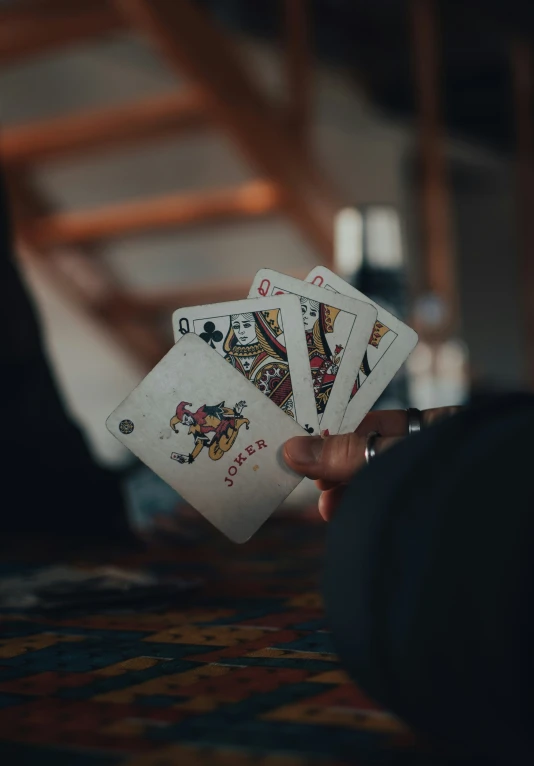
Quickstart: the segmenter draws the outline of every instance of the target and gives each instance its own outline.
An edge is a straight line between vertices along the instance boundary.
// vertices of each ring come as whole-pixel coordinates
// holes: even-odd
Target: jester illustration
[[[188,427],[188,434],[192,435],[194,439],[193,451],[188,455],[172,452],[171,458],[182,464],[187,463],[191,465],[206,446],[211,460],[218,460],[231,449],[238,435],[239,430],[244,426],[248,430],[250,421],[242,416],[243,410],[247,405],[245,401],[240,401],[232,408],[226,407],[224,401],[214,406],[204,404],[194,414],[186,408],[192,404],[182,400],[176,409],[176,414],[170,419],[170,427],[178,434],[178,423]]]
[[[287,414],[294,418],[295,414],[293,393],[286,348],[283,342],[283,331],[279,321],[279,309],[275,310],[231,315],[230,326],[224,342],[225,359],[230,363]]]
[[[366,349],[360,368],[358,375],[356,379],[351,393],[350,400],[352,399],[357,392],[362,386],[368,376],[370,375],[372,368],[369,362],[367,349]],[[367,344],[377,349],[382,339],[391,329],[379,321],[376,321],[371,335]]]
[[[325,410],[338,372],[341,359],[342,346],[336,345],[334,355],[331,351],[326,336],[333,331],[336,318],[340,310],[307,298],[301,297],[300,300],[309,356],[314,392],[318,414],[322,415]]]

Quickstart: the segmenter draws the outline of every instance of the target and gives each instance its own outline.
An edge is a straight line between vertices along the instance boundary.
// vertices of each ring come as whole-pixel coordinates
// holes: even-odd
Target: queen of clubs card
[[[294,399],[286,348],[283,344],[283,332],[279,322],[278,309],[271,311],[265,311],[232,315],[228,332],[224,342],[225,359],[230,363],[287,414],[295,418]]]

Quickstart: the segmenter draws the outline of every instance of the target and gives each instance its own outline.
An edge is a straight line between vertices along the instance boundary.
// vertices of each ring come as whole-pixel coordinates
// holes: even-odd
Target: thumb
[[[294,437],[286,442],[284,446],[284,457],[287,464],[296,472],[312,479],[321,479],[329,482],[338,483],[348,482],[352,476],[365,462],[365,454],[366,438],[356,433],[350,433],[323,438],[319,437]]]

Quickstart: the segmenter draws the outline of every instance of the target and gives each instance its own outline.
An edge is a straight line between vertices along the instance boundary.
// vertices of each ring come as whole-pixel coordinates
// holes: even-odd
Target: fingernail
[[[320,437],[295,437],[286,442],[286,452],[288,457],[295,463],[302,465],[307,465],[319,462],[322,452],[324,440]]]

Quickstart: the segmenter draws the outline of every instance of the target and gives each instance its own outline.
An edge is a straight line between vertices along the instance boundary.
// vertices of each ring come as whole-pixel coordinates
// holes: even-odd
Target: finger
[[[315,481],[316,487],[321,491],[326,491],[335,487],[339,486],[339,482],[334,482],[328,481],[321,479]]]
[[[385,436],[404,436],[408,434],[408,418],[406,410],[383,410],[368,413],[356,430],[359,435],[366,435],[371,431],[375,431]],[[460,407],[440,407],[421,411],[421,419],[423,427],[428,427],[443,419],[452,416],[463,409]]]
[[[365,451],[367,436],[361,436],[356,433],[352,433],[323,438],[319,437],[294,437],[286,442],[284,446],[284,457],[288,465],[298,473],[320,482],[329,491],[339,484],[348,482],[356,471],[365,464]],[[399,440],[398,436],[376,439],[376,449],[377,455]]]
[[[406,410],[376,410],[368,413],[357,428],[356,433],[361,436],[365,436],[374,430],[384,436],[405,436],[408,431],[408,420]]]
[[[320,479],[334,484],[348,481],[356,470],[364,463],[364,455],[366,438],[354,433],[323,438],[319,437],[294,437],[286,442],[284,446],[284,457],[289,466],[298,473],[315,480]]]
[[[462,407],[456,406],[451,406],[447,407],[434,408],[426,410],[421,413],[423,425],[426,427],[430,426],[456,414],[462,410]]]
[[[338,485],[338,486],[322,493],[319,499],[318,508],[320,514],[325,521],[330,521],[341,501],[346,489],[346,485]]]

